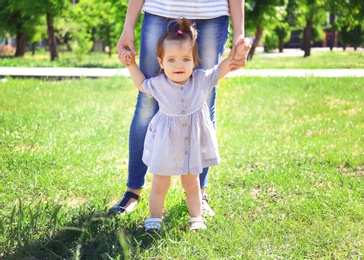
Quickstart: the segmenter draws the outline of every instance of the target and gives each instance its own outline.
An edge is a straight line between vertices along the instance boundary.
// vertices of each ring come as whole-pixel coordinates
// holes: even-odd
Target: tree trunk
[[[66,44],[67,50],[67,51],[71,52],[72,51],[72,47],[71,47],[69,42],[70,38],[69,35],[70,37],[70,33],[67,31],[63,36],[63,43]]]
[[[334,27],[335,15],[331,12],[330,11],[330,16],[329,20],[330,18],[331,31],[332,37],[331,35],[331,40],[329,44],[330,49],[332,52],[335,42],[335,25]]]
[[[106,30],[107,44],[109,47],[109,51],[108,56],[111,57],[112,55],[111,39],[110,31],[110,27],[108,23],[106,23]]]
[[[34,41],[32,44],[32,56],[36,55],[35,54],[36,43]]]
[[[16,35],[16,51],[14,56],[17,57],[23,57],[26,51],[27,35],[25,32],[17,32]]]
[[[260,25],[258,25],[256,29],[256,33],[255,38],[251,47],[251,49],[248,55],[248,60],[252,60],[255,50],[259,43],[263,33],[263,27]]]
[[[53,21],[53,17],[51,17],[50,13],[47,13],[46,15],[47,25],[48,41],[51,58],[51,62],[52,61],[59,58],[58,57],[57,45],[54,30]]]
[[[303,45],[304,49],[304,57],[309,57],[310,55],[311,46],[312,30],[312,18],[308,18],[306,22],[306,26],[304,29]]]
[[[278,47],[279,51],[279,53],[283,53],[284,45],[284,37],[279,37]]]

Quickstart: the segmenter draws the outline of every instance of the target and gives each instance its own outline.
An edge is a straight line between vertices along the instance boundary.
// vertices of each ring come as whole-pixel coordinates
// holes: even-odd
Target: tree
[[[288,23],[289,12],[291,8],[290,2],[289,1],[284,4],[286,5],[276,9],[279,11],[279,15],[277,15],[278,21],[274,29],[275,34],[277,35],[278,43],[278,48],[280,53],[283,52],[284,42],[289,39],[289,38],[291,31],[289,21]]]
[[[290,32],[289,24],[286,22],[287,12],[287,5],[288,1],[285,1],[283,6],[276,6],[275,8],[276,12],[274,22],[268,24],[264,29],[262,38],[264,45],[264,51],[268,52],[277,48],[278,46],[279,52],[283,52],[284,42],[285,40],[289,40]]]
[[[276,16],[280,13],[276,10],[286,5],[286,0],[247,0],[245,9],[246,13],[246,19],[245,19],[248,30],[254,31],[255,36],[248,58],[251,60],[253,57],[255,50],[259,43],[262,37],[263,33],[265,27],[274,25],[277,21]]]
[[[112,43],[112,39],[115,38],[114,28],[117,21],[117,12],[124,9],[126,13],[127,3],[123,3],[126,5],[122,8],[114,1],[108,1],[106,2],[102,0],[96,0],[99,12],[99,19],[97,28],[96,32],[98,36],[102,39],[105,46],[108,46],[108,55],[111,57],[112,52],[114,44]]]
[[[337,21],[336,23],[336,18],[339,17],[345,17],[348,13],[348,6],[349,2],[345,0],[327,0],[325,4],[325,8],[329,13],[329,28],[334,39],[335,32],[337,31],[339,27]],[[333,40],[329,42],[330,51],[331,50],[333,50],[334,44],[334,40]]]
[[[50,53],[50,60],[53,61],[58,58],[57,42],[56,39],[54,22],[55,24],[55,19],[63,13],[68,5],[70,4],[70,0],[38,0],[33,3],[33,1],[26,1],[35,7],[38,14],[42,14],[46,16],[47,29],[48,41]]]
[[[364,1],[360,0],[352,0],[348,1],[342,0],[330,0],[329,2],[331,10],[336,17],[335,22],[335,27],[339,32],[339,37],[340,41],[343,45],[345,51],[346,46],[353,46],[356,50],[356,48],[364,43]],[[332,6],[336,6],[340,6],[340,8],[333,9]]]
[[[278,32],[277,32],[280,36],[280,38],[287,37],[290,38],[293,31],[301,30],[303,28],[304,22],[304,16],[302,10],[300,9],[299,2],[296,0],[289,0],[286,9],[286,15],[284,21],[282,25],[279,24],[277,27]],[[281,39],[279,39],[279,40],[282,45]]]
[[[344,49],[345,50],[347,46],[353,46],[355,51],[360,45],[364,43],[364,26],[361,24],[359,24],[353,28],[349,28],[349,26],[347,26],[343,27],[340,33],[339,37]]]
[[[313,36],[313,31],[315,30],[317,32],[321,30],[322,32],[321,26],[326,22],[327,13],[325,7],[325,0],[296,0],[300,7],[300,11],[301,11],[304,18],[303,39],[303,43],[304,57],[310,56],[311,52],[311,47]],[[319,35],[318,33],[315,34]]]
[[[69,3],[69,0],[36,0],[38,1],[20,0],[15,1],[7,0],[0,0],[0,20],[4,26],[6,31],[13,35],[16,35],[17,44],[15,56],[23,56],[26,50],[26,44],[29,39],[33,39],[38,32],[37,26],[42,25],[41,18],[45,16],[47,28],[48,39],[52,61],[58,57],[57,46],[56,40],[54,34],[54,19],[62,13]]]
[[[274,32],[276,33],[278,42],[278,49],[281,54],[283,51],[285,41],[289,40],[288,36],[290,36],[290,28],[288,24],[284,22],[281,23],[275,27]]]
[[[29,36],[33,36],[30,34],[34,33],[33,26],[38,23],[39,17],[33,13],[33,8],[29,8],[29,6],[24,6],[23,0],[18,1],[4,0],[0,0],[0,20],[1,26],[3,30],[11,35],[16,35],[16,48],[15,57],[21,57],[25,55],[26,49],[27,40]]]
[[[65,22],[63,27],[58,29],[64,32],[62,34],[67,37],[68,46],[69,50],[75,52],[79,60],[82,59],[83,54],[86,54],[92,50],[94,36],[94,32],[97,25],[99,19],[99,15],[98,8],[96,4],[95,0],[81,0],[70,8],[65,17]]]
[[[45,19],[41,19],[41,24],[37,25],[33,27],[27,32],[28,36],[27,40],[31,45],[32,55],[36,54],[35,53],[36,47],[36,43],[46,38],[47,35],[45,31],[44,32],[45,24]]]
[[[128,1],[126,0],[121,1],[117,0],[95,0],[97,8],[98,14],[98,21],[95,28],[95,35],[93,35],[99,39],[102,39],[104,45],[109,47],[108,55],[111,55],[122,30],[128,5]],[[141,29],[141,15],[139,20],[135,28],[135,34],[136,46],[139,46],[139,42]]]
[[[73,43],[74,50],[80,53],[86,53],[92,49],[88,44],[100,39],[103,41],[104,46],[108,46],[108,54],[111,56],[113,49],[122,30],[123,21],[124,21],[128,4],[126,0],[121,1],[117,0],[80,0],[76,5],[72,6],[67,16],[72,22],[68,22],[68,26],[66,29],[69,33],[70,38]]]

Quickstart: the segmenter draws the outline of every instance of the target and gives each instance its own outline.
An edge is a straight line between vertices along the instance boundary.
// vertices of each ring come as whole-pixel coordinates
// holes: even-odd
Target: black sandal
[[[111,208],[109,209],[108,216],[111,217],[115,216],[117,214],[122,214],[125,212],[127,203],[128,203],[131,198],[132,198],[138,201],[140,200],[140,196],[130,191],[126,191],[123,195],[123,198],[115,205]]]

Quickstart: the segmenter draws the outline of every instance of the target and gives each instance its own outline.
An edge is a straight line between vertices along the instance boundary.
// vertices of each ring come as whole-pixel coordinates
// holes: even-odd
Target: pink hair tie
[[[178,32],[177,30],[178,34],[182,35],[183,31],[182,33],[182,30],[178,30]]]

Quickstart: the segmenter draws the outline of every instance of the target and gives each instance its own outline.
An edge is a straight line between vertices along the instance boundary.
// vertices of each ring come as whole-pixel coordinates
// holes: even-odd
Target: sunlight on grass
[[[280,69],[295,69],[299,68],[304,69],[364,69],[364,50],[358,50],[357,51],[351,50],[346,50],[324,51],[316,50],[312,52],[310,57],[296,56],[274,55],[258,55],[254,56],[253,60],[248,62],[247,69],[265,69],[269,68]]]
[[[99,52],[92,52],[88,54],[83,56],[79,59],[76,55],[70,52],[59,52],[59,58],[51,63],[49,53],[41,52],[37,53],[33,56],[31,53],[27,53],[22,57],[11,57],[13,56],[1,57],[0,55],[0,67],[73,67],[96,68],[120,68],[124,66],[118,61],[117,54],[113,54],[110,57],[108,54]]]

